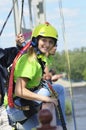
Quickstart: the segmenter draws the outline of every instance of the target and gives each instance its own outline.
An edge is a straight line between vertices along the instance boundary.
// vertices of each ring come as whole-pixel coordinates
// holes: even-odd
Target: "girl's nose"
[[[46,43],[46,46],[50,46],[50,44],[48,40]]]

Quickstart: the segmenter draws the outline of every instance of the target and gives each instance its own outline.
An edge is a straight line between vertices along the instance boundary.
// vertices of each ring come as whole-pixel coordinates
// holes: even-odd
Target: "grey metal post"
[[[33,24],[32,13],[32,0],[28,0],[29,13],[29,16],[30,26],[31,30],[33,28]]]
[[[20,20],[19,13],[18,0],[15,2],[15,0],[12,0],[14,7],[14,11],[13,9],[14,15],[14,21],[15,31],[15,35],[17,35],[20,31]]]

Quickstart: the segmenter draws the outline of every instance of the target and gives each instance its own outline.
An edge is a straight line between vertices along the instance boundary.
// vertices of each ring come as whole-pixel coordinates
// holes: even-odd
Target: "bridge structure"
[[[22,31],[23,32],[27,31],[31,31],[34,27],[35,26],[39,24],[40,23],[44,23],[46,20],[46,16],[45,5],[45,1],[43,0],[21,0],[21,2],[18,0],[12,0],[13,5],[14,9],[13,7],[14,22],[15,30],[15,35],[16,35]],[[28,25],[26,28],[26,24],[28,23]],[[26,18],[25,16],[26,14]]]

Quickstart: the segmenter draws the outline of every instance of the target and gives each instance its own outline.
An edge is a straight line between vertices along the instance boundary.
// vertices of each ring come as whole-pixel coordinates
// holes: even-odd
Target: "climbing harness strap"
[[[42,76],[44,74],[45,64],[44,60],[43,62],[41,58],[37,58],[40,65],[41,65],[42,71]]]
[[[16,107],[17,109],[24,110],[29,110],[29,106],[27,104],[24,108],[24,106],[20,106],[15,103],[14,104],[13,93],[14,88],[13,85],[14,87],[13,83],[13,79],[14,69],[17,62],[21,55],[28,49],[31,44],[31,42],[30,42],[26,44],[26,46],[21,49],[15,58],[13,62],[10,74],[9,81],[8,94],[8,103],[10,107]],[[42,70],[43,72],[44,68],[45,63],[40,60],[38,60],[40,65],[42,66]],[[35,88],[34,87],[34,89],[35,89]]]
[[[30,47],[31,43],[32,42],[28,42],[25,46],[25,47],[22,48],[17,55],[14,60],[12,66],[10,75],[9,80],[8,94],[8,103],[10,107],[14,107],[13,94],[13,79],[14,69],[17,62],[17,61],[24,52]]]

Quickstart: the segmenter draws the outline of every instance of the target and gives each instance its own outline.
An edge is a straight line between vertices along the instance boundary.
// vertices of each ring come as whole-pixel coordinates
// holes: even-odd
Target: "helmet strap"
[[[34,49],[37,55],[39,55],[43,53],[38,49],[37,45],[35,48],[34,46]]]
[[[38,45],[37,40],[38,42],[37,38],[34,37],[32,40],[31,44],[34,48],[35,51],[37,55],[42,54],[42,52],[38,49]]]
[[[31,45],[34,47],[38,46],[37,43],[37,38],[34,37],[32,40]]]

